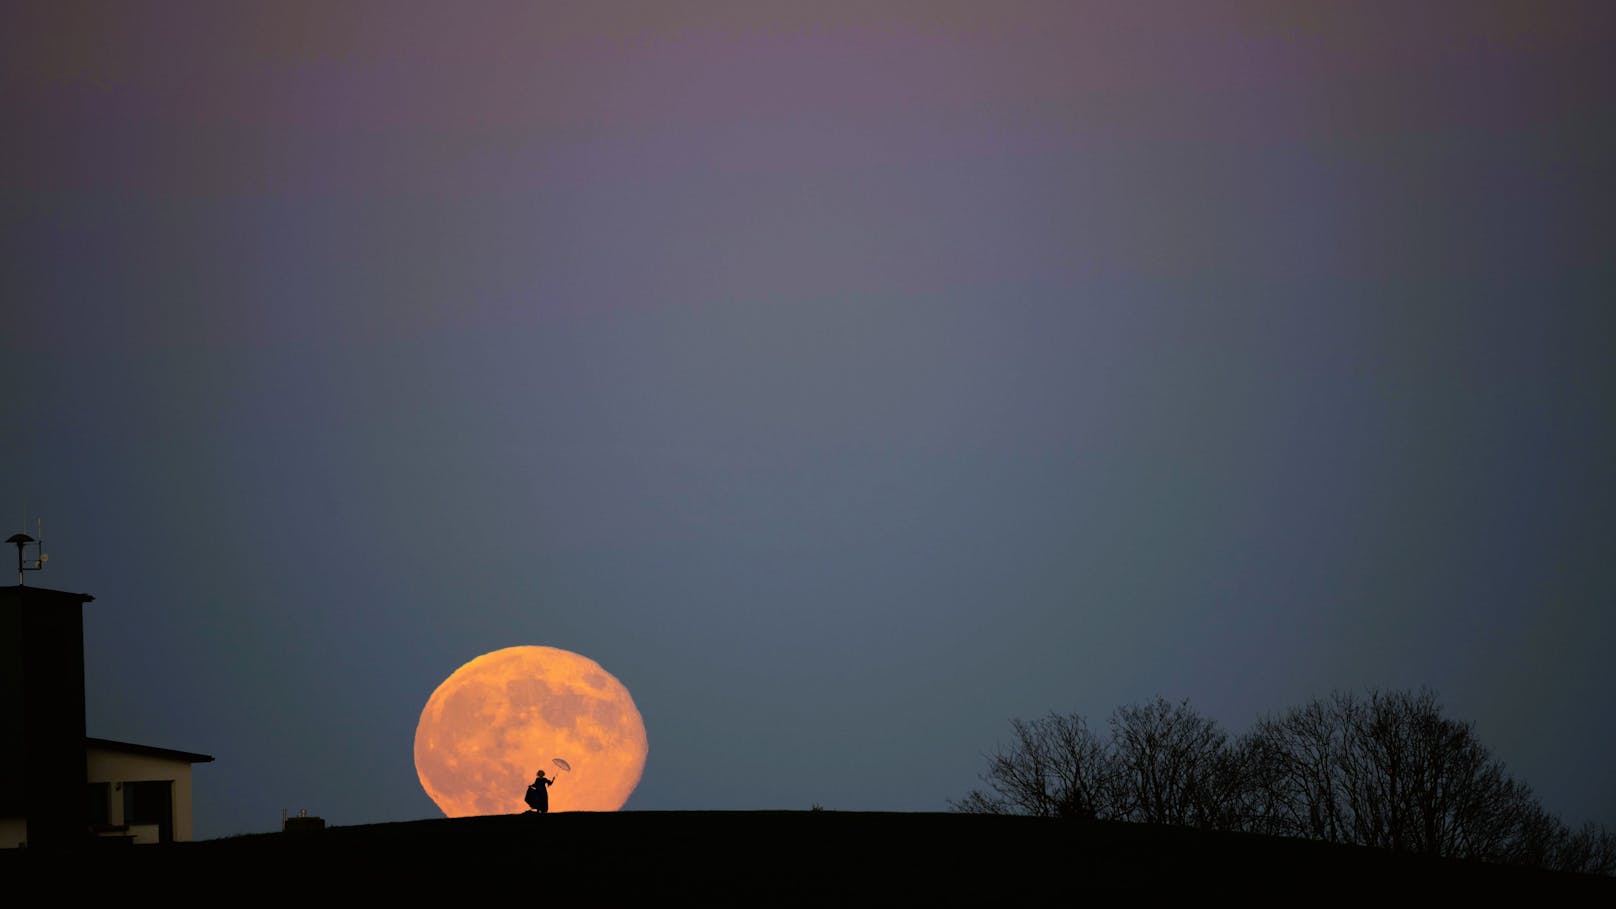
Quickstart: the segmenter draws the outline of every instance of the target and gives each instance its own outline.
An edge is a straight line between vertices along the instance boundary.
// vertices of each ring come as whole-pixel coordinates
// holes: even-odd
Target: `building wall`
[[[188,762],[145,755],[128,754],[92,745],[86,752],[88,783],[111,783],[113,788],[108,817],[109,823],[119,825],[124,824],[121,784],[128,782],[153,781],[173,781],[173,836],[175,841],[190,841],[193,836],[192,766]]]
[[[83,621],[82,608],[91,596],[17,586],[0,588],[0,744],[0,818],[24,820],[29,845],[50,846],[79,842],[85,834],[83,819],[85,801]]]
[[[24,703],[23,626],[21,604],[10,591],[0,594],[0,848],[15,848],[27,843],[27,765]]]

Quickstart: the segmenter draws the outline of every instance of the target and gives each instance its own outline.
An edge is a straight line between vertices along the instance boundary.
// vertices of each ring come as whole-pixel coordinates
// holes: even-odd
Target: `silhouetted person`
[[[526,803],[537,813],[548,813],[548,787],[553,784],[553,779],[547,777],[541,768],[537,773],[535,780],[527,789],[525,799]]]

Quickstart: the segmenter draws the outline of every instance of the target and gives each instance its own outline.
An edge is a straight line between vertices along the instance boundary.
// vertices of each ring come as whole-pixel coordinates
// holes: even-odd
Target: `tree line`
[[[950,806],[963,812],[1094,818],[1290,836],[1437,856],[1519,864],[1566,871],[1616,874],[1616,835],[1591,822],[1574,830],[1546,811],[1527,785],[1511,777],[1476,737],[1473,725],[1446,717],[1432,692],[1376,692],[1361,696],[1338,693],[1263,719],[1245,736],[1233,740],[1214,722],[1183,702],[1154,701],[1115,709],[1104,736],[1077,713],[1011,721],[1014,739],[990,756],[984,784]]]

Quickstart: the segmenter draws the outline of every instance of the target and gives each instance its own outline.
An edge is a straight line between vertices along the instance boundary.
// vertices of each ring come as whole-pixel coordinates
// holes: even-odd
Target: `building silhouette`
[[[191,764],[213,761],[211,756],[86,737],[82,609],[94,596],[20,585],[0,588],[0,848],[70,848],[102,839],[125,842],[164,842],[191,839]]]

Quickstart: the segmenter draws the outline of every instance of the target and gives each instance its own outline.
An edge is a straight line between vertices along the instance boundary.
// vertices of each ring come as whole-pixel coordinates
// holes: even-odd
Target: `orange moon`
[[[648,748],[643,720],[626,687],[592,659],[566,650],[543,646],[517,646],[486,653],[461,666],[437,687],[422,710],[414,741],[415,766],[423,789],[447,817],[521,813],[527,810],[522,796],[540,768],[555,781],[549,788],[549,811],[616,811],[623,806],[641,779]],[[570,772],[552,762],[558,758],[568,763]]]

